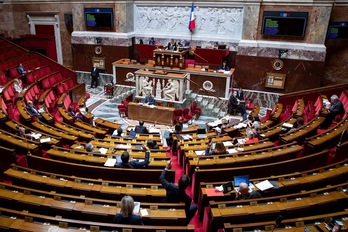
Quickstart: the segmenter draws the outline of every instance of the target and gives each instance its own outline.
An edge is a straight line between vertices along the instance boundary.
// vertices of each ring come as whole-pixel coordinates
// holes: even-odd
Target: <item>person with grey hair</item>
[[[139,225],[143,225],[142,220],[140,216],[133,213],[134,207],[134,202],[133,197],[125,195],[121,200],[121,208],[120,213],[117,213],[114,218],[114,222],[120,224]]]
[[[255,190],[249,191],[249,187],[247,183],[243,182],[241,182],[239,186],[238,191],[236,193],[236,200],[243,200],[250,199],[261,198],[261,196],[259,192]]]
[[[327,115],[324,121],[321,126],[321,127],[325,129],[329,127],[330,126],[337,115],[344,114],[345,112],[345,110],[342,103],[339,99],[337,95],[332,95],[330,99],[331,105],[327,111]]]
[[[89,143],[88,142],[85,146],[85,150],[88,152],[94,152],[94,148],[93,144]]]

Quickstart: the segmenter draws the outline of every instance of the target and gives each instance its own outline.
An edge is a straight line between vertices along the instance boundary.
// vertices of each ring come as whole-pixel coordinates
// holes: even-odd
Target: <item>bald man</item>
[[[247,183],[243,182],[241,182],[239,186],[239,190],[236,194],[236,200],[243,200],[250,199],[261,198],[261,196],[259,192],[254,190],[250,192],[249,191],[249,187]]]

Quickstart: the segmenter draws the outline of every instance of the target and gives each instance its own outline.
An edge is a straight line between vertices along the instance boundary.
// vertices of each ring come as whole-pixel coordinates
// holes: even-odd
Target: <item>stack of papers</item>
[[[154,128],[150,128],[149,131],[149,133],[159,133],[160,131],[160,129]]]
[[[239,129],[247,127],[247,124],[243,123],[240,123],[234,126],[235,129]]]
[[[134,202],[134,206],[133,213],[135,214],[139,214],[140,210],[140,202]]]
[[[228,154],[238,153],[238,151],[237,150],[233,148],[234,149],[230,149],[226,150],[230,153]]]

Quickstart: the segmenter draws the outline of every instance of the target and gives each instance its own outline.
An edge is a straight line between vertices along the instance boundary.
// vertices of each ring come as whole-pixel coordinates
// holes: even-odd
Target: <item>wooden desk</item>
[[[153,58],[155,62],[155,66],[160,66],[174,68],[181,68],[181,69],[185,68],[185,60],[184,55],[185,55],[187,51],[181,51],[183,52],[167,50],[159,49],[157,49],[153,51]]]
[[[129,103],[128,106],[128,117],[129,119],[146,121],[147,122],[163,124],[172,126],[174,122],[174,112],[175,108],[165,107],[160,106],[150,107],[146,105],[140,105],[136,103]]]

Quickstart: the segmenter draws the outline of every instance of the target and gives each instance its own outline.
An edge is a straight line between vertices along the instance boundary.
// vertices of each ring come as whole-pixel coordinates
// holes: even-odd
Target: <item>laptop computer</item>
[[[243,175],[239,176],[234,176],[234,187],[239,187],[240,183],[244,182],[245,183],[249,186],[249,176],[247,175]]]
[[[205,129],[197,129],[197,137],[202,139],[203,138],[207,138],[206,131]]]

